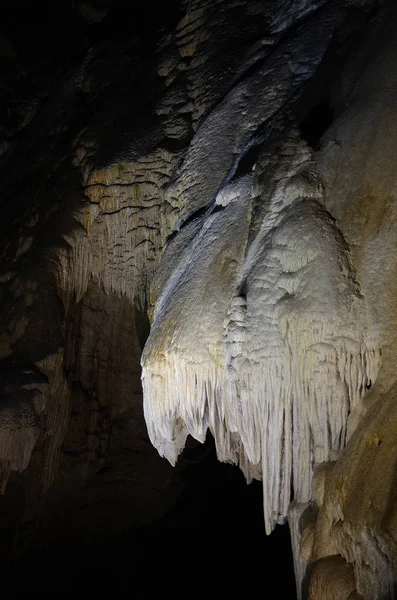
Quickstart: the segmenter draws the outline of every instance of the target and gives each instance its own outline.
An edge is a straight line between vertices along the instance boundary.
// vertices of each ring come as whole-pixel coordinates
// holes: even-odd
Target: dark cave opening
[[[325,132],[330,126],[334,119],[334,110],[327,100],[323,100],[312,108],[301,122],[300,125],[300,129],[302,136],[313,149],[318,150],[321,138]]]
[[[278,526],[270,536],[266,536],[263,522],[262,483],[255,481],[248,486],[239,468],[217,461],[213,438],[209,437],[204,445],[190,444],[180,476],[187,486],[170,511],[158,520],[111,535],[98,535],[92,542],[82,541],[75,537],[54,539],[48,547],[31,549],[7,572],[16,592],[49,592],[55,589],[65,592],[134,592],[139,595],[171,592],[179,596],[196,591],[196,586],[206,592],[229,594],[235,598],[237,594],[257,590],[258,578],[271,578],[277,581],[278,598],[296,600],[295,583],[289,530],[288,525]]]

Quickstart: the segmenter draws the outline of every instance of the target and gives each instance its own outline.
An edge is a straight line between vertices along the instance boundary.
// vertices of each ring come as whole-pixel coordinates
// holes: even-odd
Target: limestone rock
[[[377,600],[394,597],[396,565],[394,491],[396,451],[395,403],[397,326],[396,253],[396,52],[394,36],[397,14],[393,1],[257,0],[185,0],[160,9],[144,6],[148,19],[130,19],[110,3],[72,2],[61,16],[67,37],[30,25],[30,13],[20,13],[26,24],[26,47],[11,29],[0,41],[3,98],[0,122],[1,213],[0,226],[0,437],[0,521],[12,514],[1,543],[5,556],[80,528],[88,535],[101,530],[114,531],[154,519],[174,502],[184,485],[150,447],[148,438],[174,464],[189,435],[203,442],[208,428],[214,436],[219,459],[240,465],[248,481],[262,478],[266,532],[289,519],[299,597]],[[47,32],[54,46],[41,56],[38,41]],[[38,9],[40,17],[55,15],[48,6]],[[142,349],[143,401],[140,379]]]
[[[310,587],[309,600],[316,600],[320,597],[325,600],[348,600],[355,591],[355,582],[353,570],[351,566],[339,556],[337,555],[321,559],[314,564],[311,578]]]

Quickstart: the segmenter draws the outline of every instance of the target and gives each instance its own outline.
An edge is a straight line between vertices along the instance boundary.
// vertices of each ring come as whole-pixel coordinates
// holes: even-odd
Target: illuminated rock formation
[[[174,465],[189,435],[202,443],[211,431],[219,460],[239,465],[248,481],[262,480],[266,533],[288,520],[291,531],[298,593],[300,598],[385,600],[396,592],[394,412],[397,334],[396,121],[396,10],[392,0],[235,0],[184,0],[162,11],[147,6],[144,22],[117,12],[109,1],[70,2],[70,26],[64,55],[48,52],[35,65],[14,30],[0,40],[0,66],[4,71],[5,110],[0,113],[1,220],[0,229],[0,487],[1,548],[6,557],[56,533],[68,535],[81,511],[84,532],[117,531],[156,518],[171,506],[183,487],[167,464],[157,456],[146,437]]]
[[[205,215],[178,233],[174,249],[171,241],[163,260],[167,274],[160,267],[157,287],[162,290],[156,300],[151,332],[143,356],[143,383],[145,415],[152,442],[173,465],[189,434],[203,442],[208,427],[215,438],[219,460],[240,464],[248,479],[260,477],[263,481],[266,530],[270,533],[276,523],[285,521],[292,494],[297,502],[306,502],[312,499],[312,470],[314,465],[336,459],[345,443],[349,412],[358,404],[377,374],[379,353],[373,346],[368,331],[364,302],[359,290],[347,245],[331,217],[322,204],[322,191],[308,150],[292,132],[281,145],[277,155],[266,154],[258,159],[252,179],[247,176],[225,188]]]

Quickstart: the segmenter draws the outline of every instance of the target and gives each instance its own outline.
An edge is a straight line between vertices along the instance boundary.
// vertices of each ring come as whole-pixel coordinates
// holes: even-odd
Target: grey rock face
[[[86,505],[86,530],[115,530],[155,518],[171,505],[182,488],[175,473],[149,447],[144,415],[151,442],[174,464],[189,434],[203,442],[208,428],[214,436],[219,459],[240,465],[247,479],[262,479],[267,533],[290,517],[299,592],[324,600],[334,594],[328,572],[341,574],[340,594],[382,598],[375,569],[362,567],[376,545],[367,535],[362,554],[352,550],[360,534],[374,525],[349,525],[339,502],[323,483],[320,504],[311,478],[330,462],[338,461],[349,435],[351,439],[339,465],[349,473],[344,457],[357,442],[354,430],[370,407],[392,388],[395,380],[395,234],[394,103],[395,79],[393,33],[396,12],[391,2],[300,0],[183,1],[173,23],[153,42],[120,36],[93,44],[35,95],[29,85],[19,98],[20,76],[11,75],[7,85],[17,99],[7,126],[1,126],[0,313],[0,451],[1,513],[9,511],[8,479],[28,498],[15,518],[15,532],[3,544],[22,550],[53,527],[62,504],[71,516],[57,521],[59,533],[68,529],[79,506]],[[110,9],[79,1],[74,10],[85,33],[116,18]],[[20,55],[12,39],[1,43],[9,70]],[[394,551],[385,550],[382,568],[393,584]],[[326,519],[337,514],[344,532],[337,535]],[[315,518],[305,525],[301,516],[309,505]],[[389,478],[380,494],[391,494]],[[379,524],[375,540],[386,540]],[[305,584],[311,569],[314,575],[311,587]],[[142,349],[143,393],[140,383]],[[34,535],[28,524],[38,524]]]

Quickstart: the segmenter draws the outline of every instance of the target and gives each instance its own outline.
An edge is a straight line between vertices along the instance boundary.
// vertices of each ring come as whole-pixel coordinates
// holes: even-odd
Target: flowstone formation
[[[247,175],[223,188],[206,214],[185,227],[168,246],[153,286],[162,290],[156,299],[151,332],[143,354],[143,384],[145,416],[151,441],[173,465],[189,434],[203,443],[208,427],[214,436],[219,460],[240,464],[249,481],[253,476],[263,480],[266,531],[270,533],[274,526],[285,521],[291,496],[299,502],[311,501],[313,465],[336,459],[345,444],[348,414],[358,403],[377,374],[379,355],[369,335],[365,307],[356,279],[347,245],[334,221],[323,206],[321,186],[308,150],[295,133],[281,131],[283,141],[275,150],[268,141],[268,150],[256,160],[253,175]]]
[[[0,65],[6,72],[4,88],[11,107],[0,127],[2,216],[0,220],[0,490],[1,549],[5,557],[80,526],[86,532],[116,531],[157,518],[173,504],[182,487],[172,469],[158,457],[146,437],[173,466],[190,436],[202,443],[210,430],[220,460],[239,465],[248,480],[262,480],[266,533],[289,519],[299,598],[384,600],[395,595],[395,433],[392,426],[397,344],[396,234],[395,103],[397,84],[394,34],[397,17],[393,0],[184,0],[141,31],[106,1],[71,3],[69,17],[76,33],[74,60],[43,56],[40,69],[20,53],[18,37],[0,40]]]

